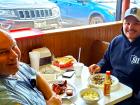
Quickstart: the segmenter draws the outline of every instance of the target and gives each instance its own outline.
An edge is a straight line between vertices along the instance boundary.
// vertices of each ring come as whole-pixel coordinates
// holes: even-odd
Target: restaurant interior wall
[[[67,28],[63,29],[63,31],[60,29],[55,30],[51,31],[51,30],[46,32],[42,34],[37,36],[33,36],[29,38],[27,37],[20,38],[16,38],[17,42],[22,54],[21,61],[25,62],[29,64],[30,62],[28,53],[33,49],[43,47],[45,46],[49,48],[51,52],[56,56],[54,57],[59,57],[67,55],[71,55],[75,57],[77,60],[79,47],[81,47],[82,48],[81,53],[81,63],[82,61],[85,65],[89,65],[93,63],[97,63],[94,61],[96,61],[92,56],[91,58],[93,51],[94,53],[93,47],[94,41],[97,40],[105,41],[110,42],[112,39],[114,37],[119,34],[120,34],[122,25],[122,22],[114,22],[110,23],[105,23],[98,25],[92,25],[79,27],[73,28]],[[91,59],[92,58],[94,59]]]

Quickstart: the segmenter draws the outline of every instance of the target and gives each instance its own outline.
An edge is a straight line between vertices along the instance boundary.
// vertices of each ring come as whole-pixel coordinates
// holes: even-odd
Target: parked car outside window
[[[62,23],[61,22],[60,10],[58,6],[54,3],[51,2],[47,0],[0,0],[0,28],[8,30],[13,29],[23,28],[26,27],[44,29],[48,29],[57,28],[61,27]]]
[[[110,7],[116,9],[117,0],[93,0],[93,1],[103,5],[109,6]]]
[[[112,7],[116,10],[117,0],[92,0],[99,3],[100,4]],[[139,7],[140,3],[140,0],[130,0],[130,7]]]
[[[97,0],[49,0],[52,1],[58,5],[60,9],[61,13],[61,15],[63,23],[65,22],[66,24],[70,24],[70,26],[80,25],[93,24],[108,22],[116,21],[115,20],[115,14],[116,10],[112,7],[101,4],[97,2],[95,1]]]

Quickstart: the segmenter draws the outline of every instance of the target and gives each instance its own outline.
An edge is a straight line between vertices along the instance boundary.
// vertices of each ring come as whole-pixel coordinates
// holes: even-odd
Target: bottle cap
[[[110,75],[110,71],[106,71],[106,74],[109,75]]]

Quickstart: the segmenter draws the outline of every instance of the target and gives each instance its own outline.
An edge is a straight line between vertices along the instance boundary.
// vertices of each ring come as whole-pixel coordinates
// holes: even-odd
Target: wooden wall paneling
[[[42,35],[38,37],[29,38],[21,39],[17,39],[17,43],[20,49],[21,49],[22,55],[21,61],[28,63],[30,62],[29,60],[29,56],[28,54],[32,49],[41,47],[45,46],[49,48],[53,54],[57,57],[61,56],[70,55],[74,56],[76,59],[78,56],[78,51],[79,47],[82,47],[81,60],[84,64],[89,65],[94,62],[90,62],[93,60],[90,60],[92,55],[93,49],[93,45],[95,40],[110,41],[111,41],[113,37],[120,33],[120,30],[122,26],[122,23],[115,22],[117,23],[112,23],[108,25],[108,24],[104,26],[104,25],[97,26],[95,25],[88,26],[75,28],[65,29],[53,31],[48,31]]]
[[[17,41],[17,44],[19,48],[21,51],[21,61],[28,63],[30,63],[29,56],[29,52],[33,49],[38,48],[43,46],[43,43],[41,42],[42,38],[40,35],[39,37],[35,37],[23,39],[23,38],[15,40]]]
[[[49,41],[46,41],[45,44],[49,46],[49,44],[53,44],[54,45],[52,49],[50,48],[55,55],[55,56],[59,57],[58,56],[72,55],[77,52],[75,51],[77,50],[75,50],[77,46],[80,46],[81,40],[79,33],[77,35],[75,31],[69,32],[71,31],[65,31],[67,32],[53,33],[52,33],[48,35],[46,34],[44,37],[44,39],[48,38],[47,39],[52,41],[47,42]],[[53,38],[53,42],[52,40]]]

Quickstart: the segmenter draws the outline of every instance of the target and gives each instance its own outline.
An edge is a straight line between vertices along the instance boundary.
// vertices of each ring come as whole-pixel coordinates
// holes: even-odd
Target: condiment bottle
[[[105,96],[109,96],[110,95],[111,87],[111,82],[110,71],[106,71],[105,79],[104,84],[104,94]]]

